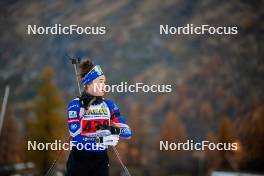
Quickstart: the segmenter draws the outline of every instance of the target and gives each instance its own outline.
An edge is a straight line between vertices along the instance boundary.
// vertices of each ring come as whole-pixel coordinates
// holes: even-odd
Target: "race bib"
[[[83,135],[88,135],[95,134],[97,130],[103,129],[107,129],[110,125],[110,121],[109,118],[100,118],[96,119],[96,118],[94,119],[83,119],[81,123],[81,130],[82,128],[81,133]]]

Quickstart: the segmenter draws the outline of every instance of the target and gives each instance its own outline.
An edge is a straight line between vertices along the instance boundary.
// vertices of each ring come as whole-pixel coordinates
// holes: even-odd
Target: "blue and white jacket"
[[[80,150],[99,151],[105,151],[107,147],[103,147],[95,148],[91,146],[96,143],[96,130],[101,129],[107,129],[111,126],[118,128],[120,128],[120,132],[119,137],[128,139],[131,138],[132,133],[130,128],[124,119],[120,114],[119,108],[115,104],[112,100],[106,100],[104,99],[98,103],[93,103],[87,110],[81,106],[80,98],[75,98],[69,103],[67,112],[68,116],[68,125],[70,134],[72,138],[70,143],[76,144],[80,143],[88,147]]]

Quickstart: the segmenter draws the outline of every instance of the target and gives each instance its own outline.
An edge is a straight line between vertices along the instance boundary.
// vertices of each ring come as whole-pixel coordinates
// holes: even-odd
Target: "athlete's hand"
[[[113,134],[112,135],[110,130],[98,130],[96,131],[96,135],[98,138],[97,143],[101,143],[106,146],[116,146],[118,142],[119,138],[119,135]]]
[[[97,130],[96,133],[97,138],[98,137],[102,137],[111,135],[111,131],[109,130]]]
[[[116,146],[118,142],[119,138],[119,135],[108,135],[110,136],[99,137],[96,139],[96,143],[102,144],[103,145],[107,147],[108,146]]]
[[[110,146],[108,145],[112,146],[116,146],[118,143],[119,139],[119,135],[111,135],[103,137],[103,142],[102,140],[103,145]]]
[[[111,126],[107,129],[99,130],[96,131],[96,136],[99,137],[107,136],[112,134],[115,135],[113,134],[119,135],[121,131],[120,128],[116,128],[116,127]]]
[[[111,134],[115,134],[119,135],[121,131],[120,128],[114,127],[115,126],[110,126],[110,129],[109,127]]]

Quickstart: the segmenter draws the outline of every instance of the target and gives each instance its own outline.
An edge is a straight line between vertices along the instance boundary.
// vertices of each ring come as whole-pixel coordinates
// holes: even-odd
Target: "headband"
[[[101,76],[104,75],[102,70],[100,66],[99,65],[95,65],[97,66],[94,66],[92,70],[91,70],[86,74],[82,80],[82,83],[85,85],[87,85],[91,83],[92,81]]]

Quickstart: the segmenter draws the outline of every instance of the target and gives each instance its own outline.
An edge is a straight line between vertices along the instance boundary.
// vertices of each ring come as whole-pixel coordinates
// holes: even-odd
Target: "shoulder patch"
[[[68,118],[77,118],[78,117],[77,112],[78,111],[68,111]]]

